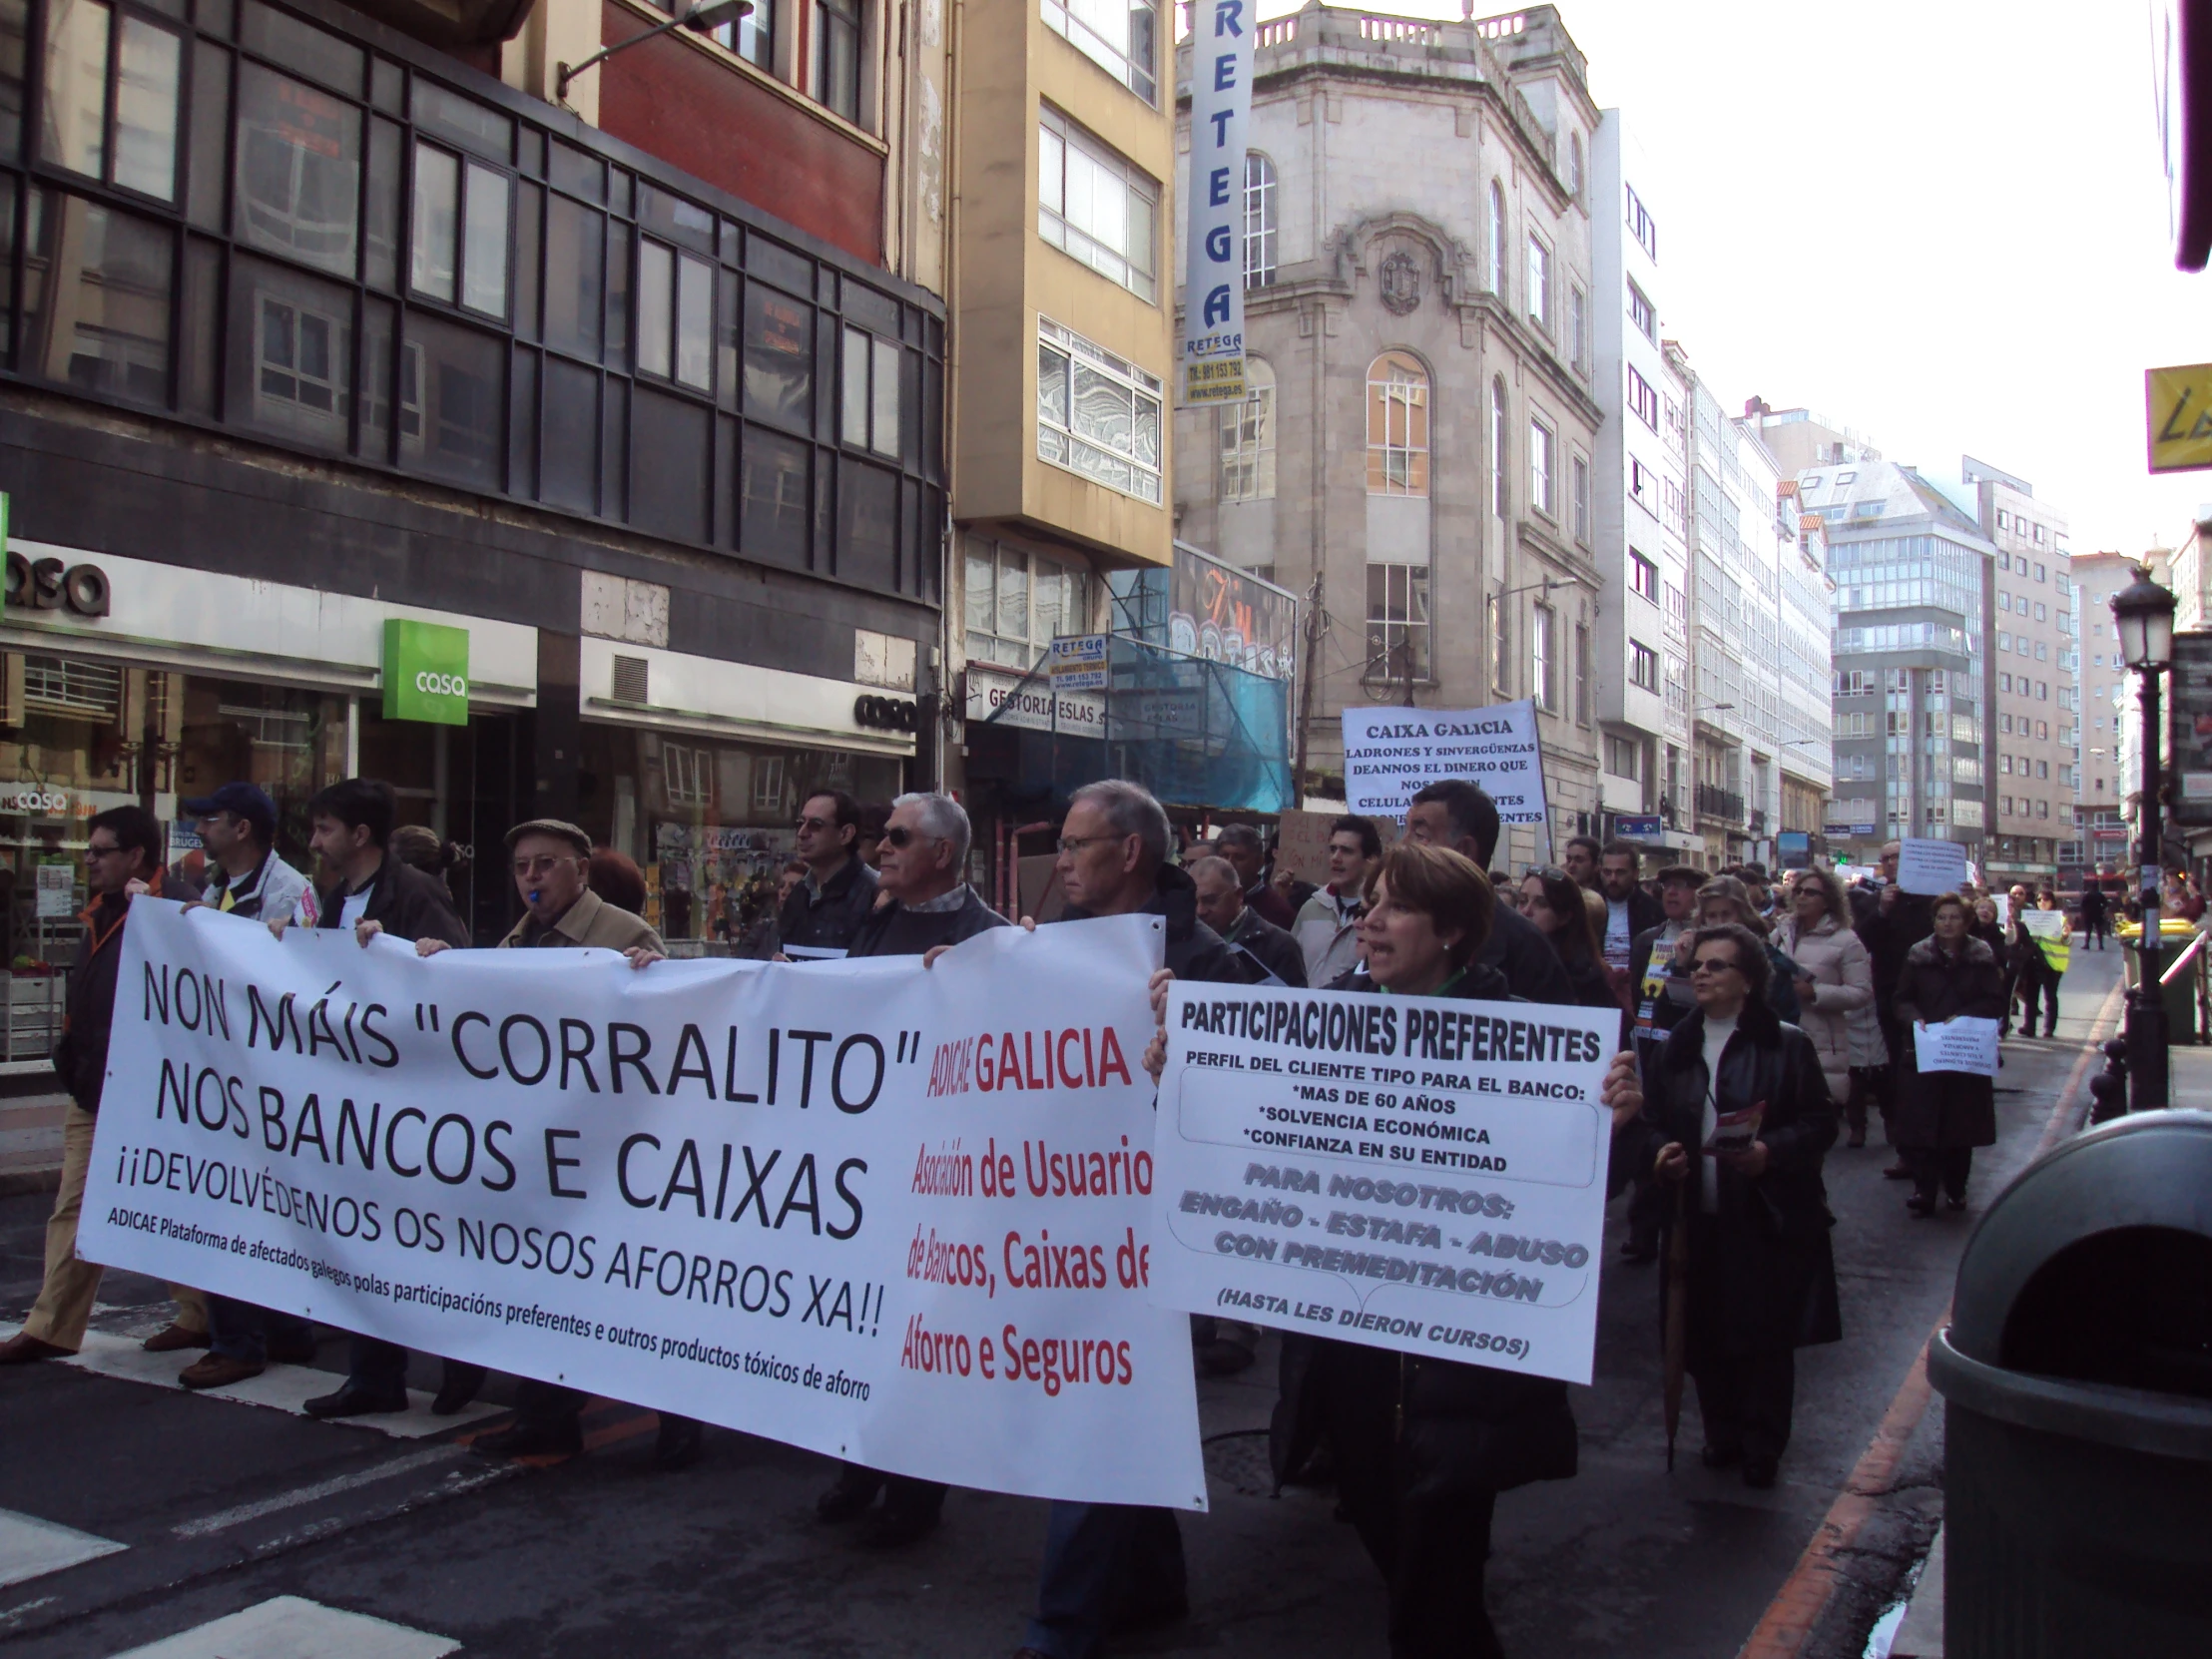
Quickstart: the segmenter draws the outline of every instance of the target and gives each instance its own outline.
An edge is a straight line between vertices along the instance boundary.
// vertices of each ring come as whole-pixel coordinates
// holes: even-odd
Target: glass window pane
[[[416,401],[421,415],[414,435],[402,434],[402,465],[486,491],[499,489],[504,455],[505,347],[500,339],[412,310],[405,316],[406,350],[402,360],[402,402]]]
[[[514,122],[508,117],[418,76],[413,83],[412,114],[417,125],[465,149],[506,166],[513,162]]]
[[[965,556],[964,601],[966,626],[969,630],[987,633],[992,629],[995,616],[994,580],[994,562],[988,551],[979,551],[972,543]]]
[[[42,190],[33,195],[25,277],[23,361],[25,371],[93,393],[159,405],[168,403],[173,235],[169,230],[73,196]]]
[[[109,7],[91,0],[57,0],[48,13],[41,151],[44,160],[91,177],[104,176],[106,152],[106,74],[112,14]]]
[[[625,225],[617,222],[608,226],[607,294],[605,333],[608,360],[616,365],[624,361],[630,338],[631,232]]]
[[[187,215],[195,226],[219,231],[224,223],[223,193],[229,133],[231,53],[204,42],[196,48],[193,67],[192,123],[187,194]]]
[[[356,256],[360,152],[360,114],[332,97],[258,65],[245,64],[240,75],[235,219],[239,238],[250,246],[276,253],[347,277],[353,275]]]
[[[178,137],[182,67],[182,42],[179,36],[143,20],[127,16],[122,19],[117,91],[116,184],[162,201],[175,201],[177,188]]]
[[[403,133],[396,123],[378,118],[371,121],[366,191],[365,280],[372,286],[388,292],[397,286],[404,149]]]
[[[840,436],[846,444],[864,447],[868,439],[870,338],[863,330],[847,327],[843,331],[840,398],[841,412]]]
[[[678,262],[676,379],[703,391],[713,388],[713,350],[714,269],[710,264],[682,256]]]
[[[545,291],[545,339],[551,345],[597,361],[600,354],[604,247],[604,216],[557,195],[550,199],[548,212]]]
[[[1066,355],[1049,347],[1039,345],[1038,398],[1040,419],[1064,426],[1068,423],[1068,392],[1069,360]]]
[[[464,288],[461,300],[470,308],[503,317],[506,312],[510,183],[505,175],[470,163],[467,169],[466,236],[463,263]]]
[[[812,416],[813,307],[749,280],[746,293],[744,363],[746,412],[805,429]]]
[[[881,454],[896,456],[899,452],[899,426],[901,395],[901,373],[906,353],[894,342],[877,339],[872,342],[874,360],[872,394],[872,416],[871,447]]]
[[[359,96],[363,85],[364,55],[361,49],[331,34],[252,0],[247,0],[242,16],[241,43],[257,53],[353,97]]]
[[[674,255],[669,249],[653,241],[641,239],[639,261],[638,318],[636,367],[641,371],[668,377],[672,368],[671,341],[674,271]]]
[[[20,159],[21,120],[24,102],[28,20],[28,0],[0,0],[0,162],[13,163]]]
[[[1028,577],[1024,555],[1002,551],[1002,561],[998,569],[996,632],[1005,637],[1023,641],[1030,640]]]
[[[527,184],[520,187],[517,195],[514,269],[515,278],[515,323],[518,336],[527,339],[536,339],[538,326],[538,282],[541,266],[540,243],[545,192],[541,186]]]
[[[744,428],[740,548],[748,557],[804,570],[808,566],[809,485],[809,449],[806,444],[749,424]]]
[[[455,297],[455,248],[459,202],[459,162],[454,156],[419,142],[416,147],[411,244],[410,282],[416,291],[450,301]]]
[[[349,440],[352,295],[347,289],[244,256],[233,261],[231,276],[227,418],[233,422],[319,448],[344,451]]]
[[[550,356],[545,362],[542,437],[541,500],[588,514],[597,512],[599,465],[599,373]]]

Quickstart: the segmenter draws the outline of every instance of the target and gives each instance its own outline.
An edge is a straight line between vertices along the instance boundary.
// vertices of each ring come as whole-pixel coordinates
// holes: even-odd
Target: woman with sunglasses
[[[1574,988],[1576,1002],[1581,1006],[1618,1008],[1622,1006],[1602,963],[1583,888],[1562,869],[1554,866],[1531,866],[1520,883],[1520,911],[1541,931],[1559,957]]]
[[[1905,1032],[1892,1134],[1917,1187],[1906,1207],[1918,1219],[1934,1214],[1939,1186],[1951,1210],[1963,1210],[1973,1148],[1994,1144],[1995,1128],[1993,1079],[1969,1073],[1918,1071],[1914,1028],[1963,1015],[1996,1019],[2006,1013],[2005,973],[1988,945],[1969,934],[1969,916],[1964,900],[1954,892],[1937,896],[1930,906],[1934,933],[1908,950],[1891,1006]]]
[[[1816,1050],[1803,1031],[1778,1019],[1766,999],[1770,966],[1763,941],[1746,926],[1730,923],[1696,930],[1690,958],[1697,1009],[1675,1025],[1651,1070],[1637,1162],[1649,1173],[1644,1202],[1657,1204],[1663,1227],[1688,1230],[1686,1363],[1697,1388],[1704,1431],[1703,1462],[1712,1469],[1741,1464],[1743,1482],[1758,1489],[1772,1486],[1792,1428],[1795,1348],[1841,1340],[1841,1326],[1822,1162],[1836,1135],[1836,1113]]]
[[[1278,1481],[1297,1471],[1324,1438],[1332,1445],[1342,1505],[1387,1583],[1390,1652],[1407,1659],[1446,1652],[1488,1659],[1501,1653],[1482,1596],[1495,1496],[1530,1481],[1571,1477],[1577,1469],[1576,1428],[1563,1382],[1340,1341],[1289,1338],[1284,1351],[1282,1392],[1270,1438]],[[1365,961],[1330,988],[1385,995],[1511,1000],[1503,974],[1474,960],[1488,935],[1495,901],[1480,867],[1453,849],[1402,840],[1385,853],[1362,927]],[[1616,1136],[1636,1121],[1642,1106],[1633,1056],[1623,1052],[1608,1071],[1603,1095]]]

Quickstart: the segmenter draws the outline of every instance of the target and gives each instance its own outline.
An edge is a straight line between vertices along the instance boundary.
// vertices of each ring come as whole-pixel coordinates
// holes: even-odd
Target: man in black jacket
[[[1487,871],[1501,828],[1495,805],[1481,788],[1465,780],[1445,780],[1425,787],[1414,796],[1405,821],[1407,838],[1457,850]],[[1572,983],[1554,948],[1536,927],[1508,903],[1497,904],[1489,933],[1474,960],[1500,970],[1512,995],[1537,1003],[1573,1004],[1577,1001]]]
[[[1172,1509],[1056,1501],[1052,1504],[1037,1604],[1021,1654],[1051,1659],[1089,1659],[1107,1628],[1128,1629],[1171,1622],[1188,1612],[1187,1575],[1178,1523]],[[1165,966],[1181,979],[1251,985],[1264,977],[1253,958],[1229,945],[1198,917],[1191,878],[1167,860],[1172,837],[1166,815],[1156,800],[1139,785],[1114,779],[1077,790],[1062,826],[1056,871],[1069,903],[1062,921],[1143,912],[1165,917]]]
[[[89,820],[85,871],[93,900],[82,915],[84,930],[67,987],[65,1029],[54,1054],[54,1067],[73,1101],[65,1116],[62,1178],[46,1232],[44,1277],[39,1297],[18,1335],[0,1347],[0,1365],[26,1364],[75,1354],[80,1349],[103,1269],[76,1259],[77,1231],[105,1077],[128,907],[137,895],[193,897],[170,886],[164,868],[164,833],[152,815],[136,805],[108,809]],[[179,1311],[173,1322],[144,1345],[156,1353],[208,1346],[210,1321],[206,1299],[198,1291],[170,1286]]]
[[[1606,967],[1626,976],[1635,937],[1648,928],[1657,926],[1665,919],[1660,901],[1640,886],[1640,849],[1633,843],[1618,839],[1604,844],[1598,863],[1599,890],[1607,905],[1608,919],[1601,945]]]
[[[972,830],[963,808],[946,794],[900,795],[892,805],[879,849],[880,889],[891,897],[862,921],[848,952],[854,957],[934,954],[983,932],[1010,924],[979,897],[964,877]],[[817,1518],[836,1524],[867,1513],[880,1491],[884,1503],[862,1541],[878,1548],[897,1547],[918,1539],[938,1524],[948,1488],[944,1483],[890,1474],[846,1461],[834,1482],[816,1501]]]
[[[351,779],[325,788],[307,803],[312,826],[309,844],[332,883],[314,921],[319,929],[350,928],[363,948],[380,932],[411,941],[431,936],[457,948],[467,946],[470,938],[442,881],[385,853],[396,811],[391,787],[376,780]],[[407,1410],[409,1403],[405,1389],[407,1351],[397,1344],[358,1335],[351,1340],[348,1378],[337,1390],[307,1399],[302,1407],[309,1416],[334,1417]],[[449,1367],[440,1401],[457,1392],[463,1403],[481,1382],[481,1368]],[[271,924],[280,935],[284,923],[278,919]]]
[[[799,857],[809,866],[806,877],[785,902],[779,917],[780,950],[787,956],[796,959],[842,956],[850,949],[854,934],[875,905],[878,889],[877,874],[858,855],[860,809],[850,796],[838,790],[813,794],[803,806],[796,844]]]
[[[1226,857],[1210,856],[1193,861],[1188,872],[1193,880],[1198,917],[1232,945],[1245,951],[1288,986],[1306,986],[1305,955],[1292,934],[1270,922],[1248,902],[1239,871]]]

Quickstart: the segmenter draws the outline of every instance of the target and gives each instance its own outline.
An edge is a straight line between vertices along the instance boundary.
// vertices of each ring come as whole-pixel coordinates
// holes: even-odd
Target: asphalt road
[[[810,1518],[831,1467],[822,1458],[728,1430],[711,1430],[704,1462],[675,1475],[651,1467],[653,1418],[615,1404],[594,1405],[586,1454],[542,1467],[491,1462],[444,1435],[414,1440],[51,1365],[0,1374],[0,1511],[66,1527],[122,1547],[75,1565],[8,1583],[8,1516],[0,1512],[0,1654],[35,1659],[112,1655],[287,1595],[453,1638],[472,1656],[1007,1654],[1018,1644],[1041,1550],[1043,1504],[956,1491],[939,1532],[903,1552],[875,1554]],[[1759,1493],[1697,1464],[1693,1406],[1676,1472],[1663,1469],[1654,1269],[1623,1266],[1608,1246],[1595,1385],[1574,1391],[1583,1444],[1579,1477],[1507,1493],[1498,1508],[1489,1605],[1513,1659],[1575,1659],[1632,1652],[1649,1659],[1735,1655],[1791,1573],[1942,1314],[1972,1216],[1909,1220],[1876,1145],[1828,1160],[1847,1340],[1800,1356],[1795,1436],[1776,1489]],[[1269,1493],[1261,1428],[1273,1399],[1272,1347],[1247,1379],[1201,1384],[1213,1512],[1184,1520],[1195,1606],[1188,1623],[1118,1644],[1124,1652],[1360,1656],[1385,1653],[1380,1583],[1326,1491]],[[1856,1657],[1940,1512],[1941,1401],[1936,1400],[1846,1563],[1847,1587],[1800,1652]],[[2031,1157],[2118,972],[2118,952],[2075,954],[2059,1040],[2008,1043],[1998,1099],[2001,1141],[1978,1158],[1972,1196],[1976,1210]],[[36,1294],[46,1198],[0,1200],[0,1317],[17,1320]],[[118,1274],[105,1287],[99,1330],[144,1334],[167,1318],[159,1285]],[[319,1364],[338,1370],[344,1341],[331,1334]],[[435,1365],[418,1360],[415,1384],[435,1387]]]

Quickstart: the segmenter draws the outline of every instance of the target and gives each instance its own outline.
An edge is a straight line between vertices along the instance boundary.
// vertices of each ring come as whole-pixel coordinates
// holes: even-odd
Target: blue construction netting
[[[1166,805],[1275,814],[1294,807],[1289,749],[1289,682],[1116,636],[1110,640],[1107,690],[1033,699],[1010,695],[984,724],[1013,733],[1019,750],[1015,784],[1021,793],[1063,803],[1074,790],[1101,779],[1122,778],[1142,784]],[[1050,676],[1039,669],[1023,679],[1019,692],[1051,692]],[[1038,715],[1015,716],[1017,707],[1034,711],[1041,702],[1046,730],[1032,729]]]

